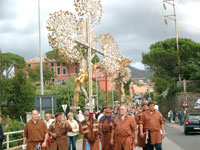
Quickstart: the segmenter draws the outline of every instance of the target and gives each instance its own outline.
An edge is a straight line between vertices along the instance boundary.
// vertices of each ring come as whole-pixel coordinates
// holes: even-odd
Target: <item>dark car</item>
[[[192,133],[199,132],[200,132],[200,113],[191,113],[187,115],[184,126],[184,132],[186,136],[190,131],[191,133],[194,132]]]

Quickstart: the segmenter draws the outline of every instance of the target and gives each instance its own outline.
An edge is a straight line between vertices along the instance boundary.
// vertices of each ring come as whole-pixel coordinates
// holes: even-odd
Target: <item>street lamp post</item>
[[[41,30],[40,15],[40,0],[38,0],[38,22],[39,36],[39,46],[40,60],[40,81],[41,95],[44,95],[43,84],[43,67],[42,56],[41,41]]]

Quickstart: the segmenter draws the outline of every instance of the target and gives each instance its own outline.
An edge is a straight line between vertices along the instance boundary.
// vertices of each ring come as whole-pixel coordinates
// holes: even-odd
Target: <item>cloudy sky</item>
[[[101,33],[105,33],[109,32],[116,40],[123,55],[131,59],[132,61],[132,65],[140,69],[144,69],[144,67],[141,63],[142,57],[142,52],[149,52],[149,46],[157,41],[166,39],[167,38],[175,37],[175,32],[174,23],[172,20],[168,20],[168,25],[164,25],[164,15],[171,14],[173,13],[172,7],[168,4],[166,12],[163,8],[162,0],[102,0],[103,10],[103,14],[101,24],[95,27],[97,35]],[[38,0],[0,0],[0,47],[3,52],[10,52],[18,54],[22,56],[26,59],[39,56],[38,39],[38,14],[37,5]],[[185,37],[190,38],[196,42],[200,42],[200,21],[199,17],[200,13],[200,0],[176,0],[177,14],[179,37]],[[46,21],[49,17],[49,13],[60,10],[68,10],[73,11],[73,0],[41,0],[41,15],[42,37],[42,43],[43,57],[47,51],[51,50],[48,44],[47,36],[48,32],[46,28]]]

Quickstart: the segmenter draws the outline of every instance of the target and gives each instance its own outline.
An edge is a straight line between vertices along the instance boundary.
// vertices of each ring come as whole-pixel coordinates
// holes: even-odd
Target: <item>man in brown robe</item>
[[[67,134],[68,130],[70,132],[72,131],[72,127],[70,125],[66,120],[64,121],[62,121],[62,118],[60,113],[56,113],[55,118],[56,116],[56,120],[54,122],[53,121],[49,127],[49,133],[52,137],[52,139],[50,149],[53,150],[68,150],[68,141]]]
[[[141,147],[144,149],[142,150],[146,150],[145,145],[145,137],[141,137],[140,134],[140,127],[139,122],[141,117],[144,111],[145,112],[147,109],[148,111],[148,103],[146,102],[142,102],[141,107],[142,105],[142,110],[138,112],[135,116],[135,120],[137,124],[138,128],[138,142],[137,146]]]
[[[135,121],[132,116],[127,115],[127,107],[125,105],[121,105],[120,110],[120,116],[117,116],[114,121],[113,126],[113,128],[111,136],[111,144],[114,144],[114,149],[115,150],[132,150],[133,148],[133,132],[134,134],[134,143],[136,146],[138,142],[137,139],[137,126]],[[114,133],[115,135],[115,140],[114,139]]]
[[[24,149],[31,150],[35,150],[36,148],[37,147],[42,149],[40,150],[46,150],[46,142],[48,138],[48,132],[46,124],[41,120],[39,119],[39,115],[37,110],[33,110],[31,116],[32,114],[32,120],[29,121],[26,125],[24,129],[23,145],[22,148]],[[26,145],[25,145],[28,140],[27,148]]]
[[[101,136],[101,140],[102,150],[114,150],[114,146],[109,143],[111,142],[109,142],[111,139],[111,134],[114,118],[114,116],[110,114],[112,113],[111,108],[110,110],[109,108],[105,110],[105,115],[101,117],[100,122],[99,120],[99,125]]]
[[[98,127],[98,123],[96,119],[93,119],[93,113],[89,114],[89,111],[85,111],[84,114],[85,120],[81,122],[79,128],[80,134],[84,135],[83,136],[83,150],[85,150],[86,146],[86,143],[87,141],[90,147],[90,150],[99,150],[99,137],[98,135],[99,131]]]
[[[144,131],[148,131],[148,135],[145,136],[148,136],[148,143],[146,145],[146,150],[153,150],[155,146],[156,150],[162,150],[161,142],[164,137],[165,133],[164,132],[164,123],[162,115],[159,111],[155,110],[155,107],[154,107],[156,103],[152,101],[149,101],[148,106],[149,106],[149,110],[145,111],[142,115],[139,122],[140,124],[140,129],[141,137],[145,137],[144,132]]]

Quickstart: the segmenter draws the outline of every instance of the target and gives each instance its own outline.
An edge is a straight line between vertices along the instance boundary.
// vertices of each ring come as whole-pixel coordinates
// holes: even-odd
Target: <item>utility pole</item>
[[[173,14],[167,15],[164,16],[165,20],[165,24],[168,24],[167,19],[167,18],[173,20],[175,24],[176,41],[176,45],[178,53],[178,59],[179,75],[179,81],[183,80],[181,78],[181,62],[180,53],[179,44],[178,31],[177,22],[176,11],[175,0],[163,0],[163,6],[165,10],[167,9],[166,4],[168,4],[172,6],[173,8]]]

